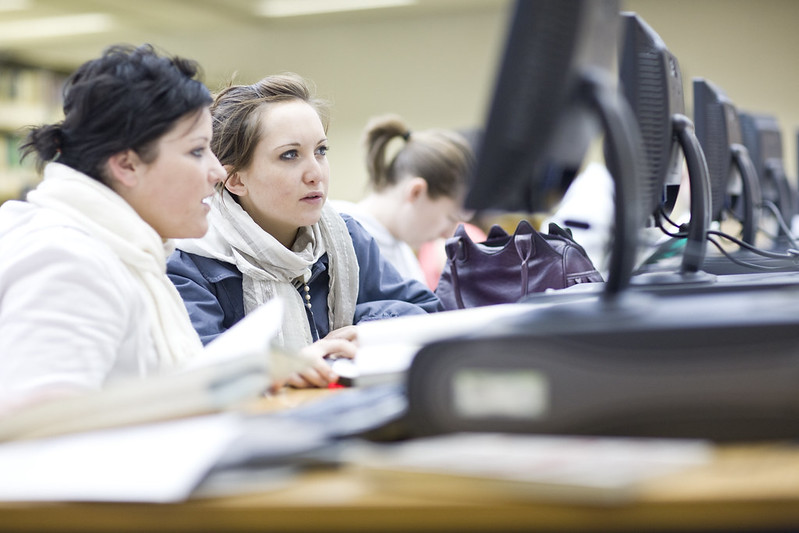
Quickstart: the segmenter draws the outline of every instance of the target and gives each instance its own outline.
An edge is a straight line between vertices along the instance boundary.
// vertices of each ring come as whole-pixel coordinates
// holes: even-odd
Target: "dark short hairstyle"
[[[56,160],[105,183],[104,167],[110,156],[131,148],[147,163],[157,157],[156,142],[164,134],[169,131],[180,118],[210,105],[212,98],[206,86],[198,79],[199,67],[196,62],[182,58],[159,55],[150,44],[140,46],[116,45],[106,49],[100,57],[84,63],[66,80],[63,90],[64,119],[59,123],[31,128],[21,148],[23,158],[31,154],[36,154],[39,168],[46,162]]]

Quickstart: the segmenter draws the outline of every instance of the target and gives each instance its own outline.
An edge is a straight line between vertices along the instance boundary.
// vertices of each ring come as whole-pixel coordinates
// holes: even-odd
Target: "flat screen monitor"
[[[639,154],[637,127],[628,106],[618,92],[618,78],[615,67],[618,52],[619,18],[618,2],[610,0],[520,0],[514,4],[506,40],[481,142],[477,152],[476,170],[465,203],[466,207],[477,211],[494,210],[534,213],[548,211],[559,201],[569,184],[563,177],[573,175],[573,170],[580,167],[591,142],[604,132],[606,164],[614,180],[615,192],[614,238],[610,254],[605,294],[616,294],[628,283],[636,257],[636,231],[643,223],[639,215],[636,177]]]
[[[657,33],[636,13],[622,13],[622,45],[620,49],[619,74],[621,88],[637,120],[646,157],[639,179],[643,207],[646,215],[652,216],[657,224],[671,213],[681,183],[683,160],[687,163],[690,194],[690,220],[682,263],[682,272],[692,275],[700,270],[707,248],[706,233],[709,223],[709,178],[706,162],[695,133],[692,121],[685,116],[683,81],[678,61]],[[674,281],[685,281],[685,276],[680,276]]]
[[[742,132],[742,139],[750,155],[759,179],[762,200],[764,205],[764,214],[771,210],[773,216],[778,216],[783,224],[779,224],[777,230],[777,236],[787,235],[782,226],[789,227],[796,212],[796,194],[787,177],[784,162],[781,130],[777,118],[770,114],[740,111],[739,116]]]
[[[718,86],[703,78],[693,78],[694,108],[694,121],[696,129],[696,135],[699,140],[707,162],[711,189],[711,220],[720,223],[732,215],[742,224],[741,239],[746,243],[754,245],[759,222],[760,192],[757,175],[746,147],[744,146],[738,112],[734,104]]]

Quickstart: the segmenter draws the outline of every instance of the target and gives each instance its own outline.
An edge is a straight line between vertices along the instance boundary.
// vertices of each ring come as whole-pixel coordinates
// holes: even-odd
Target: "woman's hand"
[[[338,381],[338,376],[330,367],[325,358],[354,358],[357,347],[354,341],[354,331],[350,331],[346,327],[332,332],[326,337],[300,350],[300,356],[310,362],[305,369],[290,376],[284,384],[297,388],[325,387]]]
[[[329,332],[327,336],[323,340],[343,339],[351,342],[357,350],[358,342],[358,331],[357,326],[352,325],[340,328]],[[354,358],[355,351],[344,350],[340,353],[332,352],[325,355],[326,358]]]

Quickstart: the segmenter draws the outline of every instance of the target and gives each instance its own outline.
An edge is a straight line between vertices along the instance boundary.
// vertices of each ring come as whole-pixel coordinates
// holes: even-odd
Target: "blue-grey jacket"
[[[168,258],[167,273],[182,297],[194,326],[205,345],[244,317],[242,275],[235,265],[178,250]],[[374,239],[350,216],[342,214],[352,240],[359,267],[359,290],[353,323],[444,310],[438,298],[421,282],[404,278],[380,255],[378,246]],[[329,292],[328,257],[325,253],[313,266],[309,283],[312,306],[308,316],[314,340],[325,337],[329,332],[327,297]]]

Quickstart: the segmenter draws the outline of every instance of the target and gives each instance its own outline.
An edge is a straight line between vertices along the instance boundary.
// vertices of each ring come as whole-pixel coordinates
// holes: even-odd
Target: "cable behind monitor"
[[[777,204],[769,200],[763,200],[762,207],[770,211],[772,215],[778,224],[782,233],[772,237],[773,241],[781,237],[785,237],[794,248],[799,248],[799,244],[796,239],[784,217],[783,212]]]
[[[775,252],[761,249],[743,240],[718,230],[707,230],[706,235],[706,240],[719,250],[721,254],[731,262],[749,269],[767,272],[784,271],[793,267],[799,268],[799,249],[789,249],[784,253]],[[736,257],[726,250],[715,237],[719,237],[734,243],[740,248],[769,259],[782,260],[787,263],[779,265],[762,265]],[[661,213],[661,220],[665,220],[680,231],[671,232],[662,225],[658,225],[665,235],[678,239],[688,237],[689,228],[687,224],[680,225],[670,219],[665,213]]]

